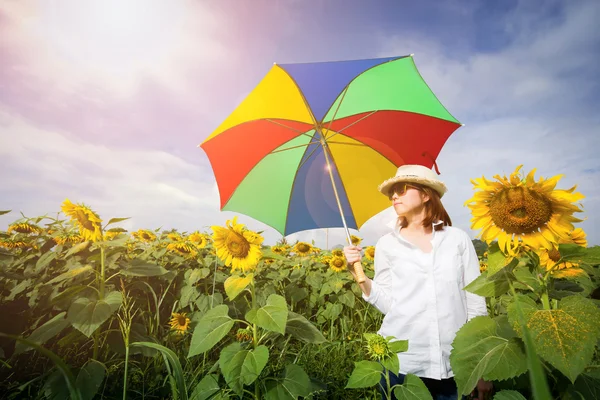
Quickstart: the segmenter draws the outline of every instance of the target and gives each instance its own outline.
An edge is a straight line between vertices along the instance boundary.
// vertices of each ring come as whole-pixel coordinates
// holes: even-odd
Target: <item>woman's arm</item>
[[[359,285],[363,293],[363,299],[377,308],[381,313],[386,314],[391,309],[392,301],[390,294],[392,278],[391,275],[390,265],[384,253],[376,245],[374,264],[375,274],[373,280],[367,277],[365,281]],[[355,246],[346,246],[344,251],[348,264],[349,271],[355,276],[352,266],[356,261],[360,261],[360,248]]]
[[[462,255],[462,261],[464,269],[463,274],[463,281],[465,286],[469,285],[474,280],[480,275],[480,267],[478,258],[473,243],[465,232],[465,244],[464,251]],[[477,316],[487,316],[488,314],[485,299],[484,297],[466,291],[467,313],[467,319],[469,320]]]

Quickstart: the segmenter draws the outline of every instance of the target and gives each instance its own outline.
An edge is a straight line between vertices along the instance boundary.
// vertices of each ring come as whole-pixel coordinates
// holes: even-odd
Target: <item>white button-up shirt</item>
[[[399,229],[380,238],[376,245],[374,266],[375,272],[369,297],[363,294],[363,298],[385,315],[382,325],[378,332],[382,336],[393,336],[398,339],[408,340],[408,352],[398,353],[400,364],[400,373],[435,379],[443,379],[453,377],[449,357],[455,335],[462,325],[475,316],[488,315],[484,297],[464,291],[463,288],[480,275],[478,258],[470,238],[465,232],[457,228],[447,226],[439,231],[432,231],[432,253],[425,253],[400,235]]]

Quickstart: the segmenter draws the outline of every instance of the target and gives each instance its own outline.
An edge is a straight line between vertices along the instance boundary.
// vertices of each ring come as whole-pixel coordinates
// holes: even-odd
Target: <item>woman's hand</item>
[[[362,257],[361,252],[362,248],[361,247],[350,245],[352,246],[347,246],[343,248],[344,255],[346,259],[348,264],[352,265],[356,262],[360,261]]]
[[[487,400],[492,398],[493,392],[493,386],[492,382],[486,381],[480,378],[476,386],[478,395],[477,399],[480,400]],[[472,394],[472,396],[474,396],[474,390]]]

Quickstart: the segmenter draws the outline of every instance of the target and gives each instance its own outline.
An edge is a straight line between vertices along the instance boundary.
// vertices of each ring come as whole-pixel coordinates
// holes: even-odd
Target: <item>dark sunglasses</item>
[[[417,190],[419,190],[418,186],[411,185],[407,183],[403,182],[394,184],[391,188],[390,188],[388,197],[389,197],[390,201],[395,193],[399,196],[400,196],[404,195],[408,189],[409,188],[413,188]]]

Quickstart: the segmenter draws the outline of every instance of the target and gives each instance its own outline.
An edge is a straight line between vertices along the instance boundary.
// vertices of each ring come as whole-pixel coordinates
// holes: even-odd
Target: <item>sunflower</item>
[[[332,255],[332,256],[341,257],[345,256],[344,255],[343,250],[339,249],[335,249],[331,251]]]
[[[193,243],[197,248],[201,249],[205,247],[207,245],[208,241],[208,235],[204,234],[200,234],[200,233],[196,231],[188,236],[187,240],[188,240]]]
[[[313,251],[313,247],[311,244],[304,242],[297,242],[292,249],[292,251],[298,255],[305,256],[309,254]]]
[[[197,252],[194,246],[188,242],[184,241],[177,241],[179,242],[174,242],[167,245],[167,250],[176,253],[185,257],[189,257],[191,258],[196,256]]]
[[[373,246],[368,246],[365,250],[365,257],[369,260],[374,260],[375,254],[375,247]]]
[[[0,247],[3,247],[9,249],[25,248],[30,246],[27,243],[21,240],[17,239],[6,238],[4,239],[0,239]]]
[[[170,322],[169,322],[171,329],[180,334],[185,334],[189,328],[190,324],[190,319],[186,315],[186,313],[173,313]]]
[[[82,204],[74,204],[67,198],[61,206],[61,209],[64,214],[70,217],[72,221],[76,222],[79,228],[79,232],[83,239],[95,242],[96,241],[101,241],[103,237],[101,223],[102,221],[97,214],[88,207]]]
[[[480,268],[480,273],[482,273],[486,271],[487,271],[488,266],[486,262],[480,260],[479,262]]]
[[[350,237],[352,245],[357,246],[362,242],[362,238],[360,238],[354,235],[351,235]]]
[[[68,243],[80,243],[84,241],[83,237],[77,233],[73,232],[63,232],[53,237],[53,239],[56,243],[60,245],[64,245]]]
[[[106,231],[104,235],[105,240],[111,240],[113,239],[121,233],[127,232],[128,231],[122,228],[116,227],[117,228],[112,228]]]
[[[167,235],[167,236],[170,240],[175,241],[180,241],[182,239],[180,234],[176,232],[172,232],[168,234]]]
[[[262,256],[260,247],[264,239],[262,236],[252,231],[245,229],[243,224],[237,224],[237,216],[226,222],[226,227],[212,226],[213,234],[213,243],[218,257],[227,265],[232,267],[232,270],[240,270],[243,272],[249,272],[255,269]]]
[[[334,256],[330,259],[329,264],[330,268],[335,272],[341,272],[345,271],[347,267],[347,263],[345,257]]]
[[[274,245],[276,246],[272,246],[271,249],[274,253],[281,255],[286,255],[288,251],[289,247],[288,246],[280,245]]]
[[[380,361],[386,358],[391,357],[396,355],[390,348],[388,340],[382,336],[378,334],[365,333],[363,334],[367,342],[366,348],[370,357],[375,360]]]
[[[148,230],[140,229],[137,231],[132,233],[133,237],[140,240],[144,242],[152,242],[156,240],[156,235],[150,231]]]
[[[253,332],[251,328],[240,328],[236,333],[236,340],[239,342],[249,342],[253,340]]]
[[[36,225],[32,224],[28,222],[23,222],[25,223],[21,223],[11,224],[8,228],[7,233],[11,233],[13,231],[24,234],[34,233],[38,233],[42,232],[42,228]]]
[[[569,238],[567,239],[564,238],[559,242],[564,244],[566,243],[570,243],[578,245],[582,247],[587,247],[588,244],[585,231],[584,232],[582,228],[577,228],[575,229],[569,233]]]
[[[477,191],[472,198],[465,202],[472,211],[472,229],[483,229],[478,236],[489,244],[497,238],[501,251],[510,255],[517,255],[520,246],[536,249],[544,248],[549,250],[563,238],[567,238],[569,233],[573,230],[573,223],[582,221],[573,216],[573,212],[582,212],[581,208],[573,203],[584,198],[583,194],[574,191],[576,187],[566,190],[554,189],[561,175],[547,179],[541,178],[536,183],[534,179],[535,168],[523,180],[518,173],[522,166],[518,166],[509,177],[494,176],[497,182],[489,181],[484,177],[471,181]]]
[[[330,262],[333,257],[332,255],[323,255],[317,260],[321,263],[327,265],[329,265]]]

